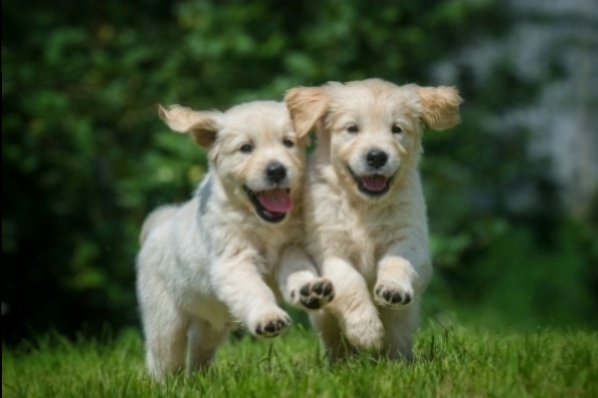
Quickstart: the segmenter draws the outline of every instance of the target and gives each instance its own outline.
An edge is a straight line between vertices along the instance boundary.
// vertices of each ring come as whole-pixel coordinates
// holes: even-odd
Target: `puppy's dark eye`
[[[393,125],[391,129],[391,132],[394,134],[401,134],[403,131],[401,127],[396,125]]]
[[[347,128],[347,132],[354,134],[359,132],[359,127],[356,125],[351,125]]]
[[[289,148],[292,148],[294,146],[294,142],[292,140],[288,139],[284,139],[283,141],[283,145]]]
[[[253,145],[249,144],[245,144],[241,146],[239,150],[243,153],[249,154],[250,153],[253,151]]]

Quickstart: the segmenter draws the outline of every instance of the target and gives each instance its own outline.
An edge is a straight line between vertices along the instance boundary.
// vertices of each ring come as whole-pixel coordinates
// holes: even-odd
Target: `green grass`
[[[272,341],[258,341],[247,336],[237,341],[231,340],[220,350],[216,364],[208,373],[189,377],[181,375],[170,377],[163,383],[154,382],[145,374],[141,339],[136,332],[125,333],[111,343],[83,341],[72,343],[57,337],[41,338],[36,344],[16,350],[4,348],[2,354],[2,397],[11,397],[295,397],[594,397],[598,397],[598,332],[566,332],[549,330],[525,334],[493,334],[462,329],[448,333],[431,325],[418,334],[416,349],[417,360],[411,365],[384,361],[376,362],[363,356],[339,365],[331,366],[324,360],[314,333],[297,328]]]

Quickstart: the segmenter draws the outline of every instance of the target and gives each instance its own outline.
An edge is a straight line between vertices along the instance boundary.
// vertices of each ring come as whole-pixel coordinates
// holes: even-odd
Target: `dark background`
[[[273,0],[233,1],[6,1],[2,2],[2,336],[6,344],[54,330],[69,336],[88,335],[139,325],[134,290],[134,263],[141,223],[151,209],[163,203],[186,200],[205,171],[205,153],[185,138],[169,132],[156,116],[156,103],[179,103],[199,109],[222,109],[251,99],[281,99],[288,87],[378,77],[400,84],[457,85],[464,99],[462,125],[445,132],[426,131],[422,171],[427,197],[436,274],[427,295],[424,316],[434,316],[444,322],[499,329],[534,329],[540,327],[591,328],[598,327],[598,279],[596,125],[590,115],[597,110],[596,90],[579,96],[596,81],[595,75],[567,60],[570,51],[585,59],[597,50],[596,15],[582,11],[564,13],[530,0],[519,2],[461,1],[284,1]],[[556,135],[568,141],[569,148],[543,151],[534,148],[552,148]],[[545,41],[527,43],[537,29],[546,33]],[[550,93],[573,93],[552,106]],[[553,43],[549,32],[568,31]],[[571,120],[565,129],[553,121]],[[574,173],[562,164],[575,164]],[[519,55],[540,54],[529,60]],[[580,89],[566,89],[571,81]]]

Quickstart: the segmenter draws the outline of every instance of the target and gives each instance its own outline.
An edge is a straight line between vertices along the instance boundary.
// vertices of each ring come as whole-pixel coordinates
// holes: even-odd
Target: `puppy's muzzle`
[[[383,150],[374,149],[369,151],[366,155],[366,161],[369,166],[375,169],[379,169],[386,165],[388,159],[388,155]]]
[[[282,182],[286,178],[287,174],[287,170],[281,163],[277,162],[272,162],[267,165],[265,173],[269,181],[274,184],[278,184]]]
[[[389,156],[385,151],[377,148],[371,149],[365,154],[363,159],[368,169],[365,173],[358,175],[349,167],[347,167],[350,174],[356,183],[359,191],[369,197],[379,197],[384,195],[388,192],[393,175],[387,176],[387,171],[383,170],[388,166]]]
[[[256,191],[251,190],[247,185],[243,187],[246,193],[253,204],[258,215],[265,221],[271,223],[277,223],[285,219],[286,215],[291,211],[294,205],[289,188],[285,186],[287,178],[287,170],[284,165],[277,161],[273,161],[266,165],[264,172],[265,177],[272,187],[267,189]]]

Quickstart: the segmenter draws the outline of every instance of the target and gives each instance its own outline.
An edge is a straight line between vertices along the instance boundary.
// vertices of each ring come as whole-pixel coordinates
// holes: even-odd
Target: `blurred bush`
[[[2,2],[2,301],[10,307],[3,319],[3,339],[9,341],[52,328],[69,335],[82,330],[94,334],[107,322],[116,327],[138,323],[134,291],[134,262],[140,226],[145,215],[158,204],[185,200],[206,169],[205,154],[185,138],[169,132],[155,116],[156,103],[181,103],[198,109],[223,108],[251,99],[281,99],[285,90],[295,85],[316,85],[325,82],[380,77],[398,83],[455,84],[464,95],[463,124],[447,133],[426,132],[426,156],[423,164],[437,272],[428,300],[432,312],[454,308],[487,310],[496,316],[495,323],[598,325],[592,316],[598,309],[598,255],[591,223],[572,220],[560,209],[554,187],[539,164],[532,164],[525,156],[526,131],[495,132],[484,123],[487,116],[532,99],[538,82],[519,81],[503,66],[496,67],[490,81],[479,82],[463,67],[456,81],[434,81],[429,68],[473,39],[500,34],[508,28],[508,16],[502,5],[493,2],[445,1],[400,2],[390,1],[314,2],[269,0],[102,2],[38,1]]]

